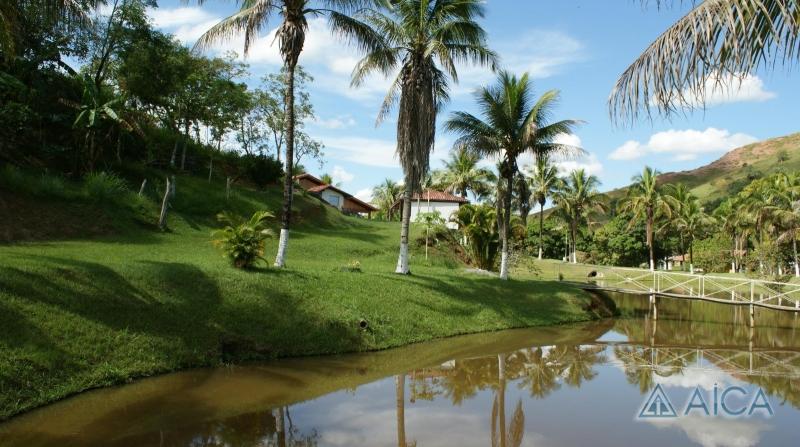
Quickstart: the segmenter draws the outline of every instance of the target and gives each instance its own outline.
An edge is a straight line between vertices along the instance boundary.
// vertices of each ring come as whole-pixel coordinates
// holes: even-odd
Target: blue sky
[[[605,190],[625,185],[646,164],[665,172],[690,169],[710,162],[731,149],[747,143],[798,131],[796,106],[800,101],[796,80],[781,66],[771,73],[758,73],[727,91],[714,91],[711,106],[688,116],[637,122],[634,126],[616,127],[609,120],[606,100],[618,76],[663,30],[688,11],[689,5],[668,9],[644,8],[637,2],[626,0],[575,0],[543,1],[487,0],[487,16],[482,23],[489,35],[489,45],[501,55],[503,67],[518,73],[530,72],[538,93],[555,88],[563,93],[556,117],[586,120],[571,141],[580,144],[590,153],[585,159],[561,163],[562,171],[584,166],[601,179]],[[330,172],[349,191],[367,199],[370,188],[388,177],[399,181],[403,175],[394,156],[395,124],[392,120],[376,128],[375,117],[389,81],[373,78],[366,86],[356,90],[349,88],[349,74],[360,55],[333,39],[321,19],[312,21],[301,63],[316,79],[310,90],[319,120],[306,126],[311,135],[325,143],[325,164],[321,169],[313,163],[304,163],[312,173]],[[236,10],[233,2],[206,2],[202,7],[167,0],[149,13],[157,27],[175,35],[189,46],[209,27]],[[453,87],[453,100],[440,119],[441,123],[452,110],[474,110],[471,92],[478,86],[491,82],[493,76],[486,68],[462,67],[460,84]],[[279,70],[280,60],[268,32],[254,45],[247,59],[253,76],[247,82],[255,87],[261,75]],[[432,166],[439,167],[452,145],[453,136],[439,131]],[[233,40],[212,51],[242,50],[241,40]]]

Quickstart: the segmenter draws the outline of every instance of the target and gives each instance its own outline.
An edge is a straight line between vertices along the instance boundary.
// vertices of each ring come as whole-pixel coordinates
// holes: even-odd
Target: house
[[[683,270],[685,264],[688,264],[688,255],[676,255],[669,257],[665,260],[665,270],[671,271],[672,270]]]
[[[449,221],[453,213],[457,212],[462,205],[470,202],[465,198],[441,191],[431,190],[427,190],[422,193],[415,193],[412,197],[412,207],[410,219],[413,223],[420,213],[437,212],[447,221],[447,226],[452,229],[456,229],[457,225]],[[393,205],[392,209],[401,213],[402,201],[398,201]]]
[[[294,177],[294,179],[302,188],[310,193],[318,196],[325,202],[346,214],[365,215],[369,218],[372,212],[378,211],[378,209],[333,185],[327,184],[315,176],[308,174],[302,174]]]

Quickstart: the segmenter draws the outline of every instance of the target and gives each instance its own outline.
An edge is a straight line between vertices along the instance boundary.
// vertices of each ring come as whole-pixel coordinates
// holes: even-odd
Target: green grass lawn
[[[0,419],[90,388],[127,382],[135,378],[194,367],[285,357],[383,349],[457,334],[581,321],[596,317],[598,312],[587,294],[560,283],[523,278],[507,281],[469,274],[455,258],[434,250],[430,261],[425,261],[422,248],[416,246],[412,254],[412,277],[393,275],[400,225],[346,217],[311,197],[297,194],[297,229],[292,232],[286,270],[276,270],[264,264],[252,271],[236,271],[209,242],[214,213],[226,208],[245,214],[260,208],[278,209],[280,190],[264,192],[240,190],[227,202],[221,184],[180,176],[176,203],[167,234],[152,230],[155,203],[137,201],[135,205],[103,205],[91,220],[106,220],[111,234],[58,241],[49,239],[0,246]],[[43,215],[41,208],[55,207],[68,216],[72,202],[27,200],[34,214]],[[344,272],[340,267],[358,260],[363,272]],[[26,225],[58,226],[58,221],[38,219]],[[277,241],[269,242],[265,256],[274,257]],[[92,204],[76,203],[74,209],[81,213]],[[6,191],[1,194],[18,199],[24,195]],[[369,322],[366,330],[359,329],[361,319]],[[44,234],[31,227],[29,234]]]

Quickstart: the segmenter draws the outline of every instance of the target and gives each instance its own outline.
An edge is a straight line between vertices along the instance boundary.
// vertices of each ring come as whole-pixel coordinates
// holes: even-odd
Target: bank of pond
[[[798,318],[794,313],[758,310],[756,327],[749,327],[747,310],[721,304],[660,298],[657,320],[646,296],[612,295],[621,315],[617,318],[570,325],[494,332],[451,338],[372,353],[279,360],[257,365],[194,370],[148,379],[124,386],[92,391],[16,417],[0,426],[0,445],[48,446],[83,445],[111,446],[402,445],[492,445],[517,446],[530,443],[556,445],[624,445],[635,439],[653,445],[791,445],[800,411],[800,341],[796,337]],[[654,389],[666,394],[676,417],[647,417]],[[733,387],[737,391],[726,396],[725,408],[733,412],[746,408],[745,415],[721,414],[717,395]],[[695,389],[704,397],[710,413],[706,416],[698,405]]]

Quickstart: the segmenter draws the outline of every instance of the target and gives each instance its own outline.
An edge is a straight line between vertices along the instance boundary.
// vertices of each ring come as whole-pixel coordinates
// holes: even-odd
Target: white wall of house
[[[443,219],[447,221],[447,226],[452,229],[456,229],[457,225],[453,223],[449,222],[449,220],[452,214],[458,211],[460,203],[442,202],[420,200],[419,202],[415,201],[413,202],[411,214],[411,222],[415,222],[418,214],[430,212],[439,212]]]
[[[336,192],[329,189],[322,192],[321,196],[323,200],[340,210],[341,210],[344,203],[345,199],[343,195],[337,192]]]

